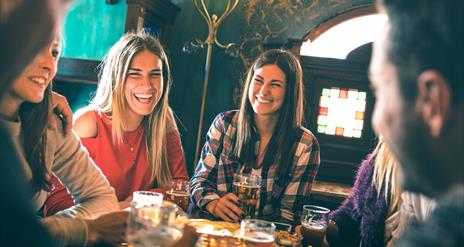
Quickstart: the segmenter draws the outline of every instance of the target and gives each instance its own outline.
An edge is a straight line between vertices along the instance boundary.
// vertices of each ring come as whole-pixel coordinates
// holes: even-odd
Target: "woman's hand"
[[[71,132],[72,126],[72,122],[73,114],[71,109],[66,98],[66,97],[55,92],[52,92],[51,108],[52,108],[54,112],[62,122],[63,126],[63,135],[66,136]],[[58,124],[55,118],[50,118],[49,128],[50,127],[54,129],[57,128]]]
[[[91,245],[97,243],[104,243],[114,245],[119,244],[125,241],[125,234],[129,212],[127,211],[117,211],[102,215],[97,218],[93,220],[85,220],[87,224],[88,228],[88,238],[87,245]]]
[[[243,212],[238,205],[239,205],[239,199],[234,193],[229,193],[217,200],[213,201],[206,205],[206,209],[213,215],[222,219],[229,222],[237,222],[243,218]]]

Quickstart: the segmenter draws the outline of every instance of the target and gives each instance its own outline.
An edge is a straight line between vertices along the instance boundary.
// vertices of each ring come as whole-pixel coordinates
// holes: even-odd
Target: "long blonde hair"
[[[97,110],[111,116],[112,120],[112,135],[116,145],[123,143],[124,133],[124,112],[128,111],[129,107],[124,92],[128,70],[133,57],[140,52],[147,50],[158,56],[162,60],[163,90],[161,97],[159,101],[150,115],[144,117],[142,124],[145,130],[144,135],[147,147],[147,158],[151,169],[153,180],[161,187],[165,187],[172,178],[172,174],[168,165],[166,145],[166,120],[170,113],[168,98],[171,82],[171,77],[169,63],[164,50],[159,40],[143,30],[137,33],[131,32],[126,34],[114,45],[110,49],[100,66],[99,83],[96,94],[91,103]]]
[[[396,159],[391,151],[385,143],[380,139],[379,144],[378,144],[374,153],[377,153],[374,166],[374,170],[372,182],[375,187],[379,193],[378,196],[380,196],[380,192],[383,186],[385,192],[384,195],[386,201],[389,202],[389,214],[399,209],[401,202],[401,196],[402,190],[399,179],[400,173],[400,168]]]

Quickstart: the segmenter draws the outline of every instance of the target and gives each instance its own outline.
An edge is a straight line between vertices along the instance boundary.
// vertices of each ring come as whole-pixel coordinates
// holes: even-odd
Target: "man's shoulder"
[[[461,246],[464,241],[464,186],[459,186],[454,188],[437,200],[437,207],[427,220],[423,223],[418,223],[412,224],[410,228],[405,233],[398,243],[398,246]]]

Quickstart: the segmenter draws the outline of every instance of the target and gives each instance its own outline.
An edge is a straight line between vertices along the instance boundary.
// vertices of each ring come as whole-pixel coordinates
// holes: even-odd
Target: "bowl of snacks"
[[[277,230],[275,234],[275,239],[277,246],[284,247],[302,247],[302,243],[303,237],[300,235],[296,233],[292,233],[285,231],[281,231]]]

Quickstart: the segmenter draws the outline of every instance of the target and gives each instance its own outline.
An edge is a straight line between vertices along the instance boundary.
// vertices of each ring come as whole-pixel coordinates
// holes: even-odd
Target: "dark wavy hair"
[[[388,58],[396,68],[402,95],[407,102],[412,102],[416,99],[417,93],[416,79],[424,70],[435,70],[447,79],[452,93],[452,104],[462,104],[464,95],[464,17],[462,13],[464,6],[464,1],[446,0],[380,0],[380,5],[388,14],[391,27],[389,32],[389,46],[387,50]]]
[[[42,190],[50,191],[51,187],[51,183],[48,176],[49,172],[46,167],[45,160],[47,138],[47,134],[46,132],[50,116],[50,111],[52,87],[52,83],[50,83],[44,93],[44,99],[39,103],[35,103],[25,102],[20,105],[19,114],[22,123],[21,126],[21,143],[24,149],[25,156],[27,161],[28,162],[32,172],[32,179],[31,183],[34,192]]]

